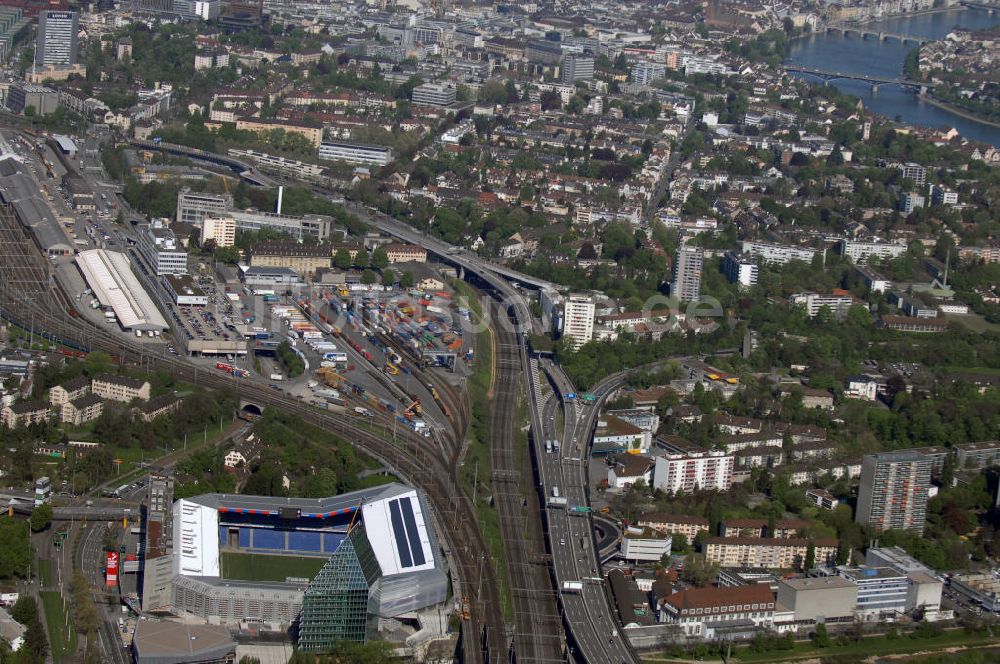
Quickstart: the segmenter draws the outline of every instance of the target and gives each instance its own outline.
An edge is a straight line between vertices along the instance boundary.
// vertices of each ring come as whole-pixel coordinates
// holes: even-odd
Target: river
[[[844,36],[820,33],[794,41],[787,62],[798,66],[894,78],[901,77],[906,54],[914,48],[913,44],[902,45],[896,40],[881,41],[871,38],[862,41],[857,35]],[[863,81],[839,80],[832,83],[844,92],[860,97],[866,108],[889,118],[899,117],[906,123],[930,127],[954,126],[963,137],[1000,146],[1000,128],[978,123],[922,101],[913,92],[891,85],[882,85],[874,95],[869,84]],[[866,24],[867,29],[939,39],[956,27],[984,29],[1000,23],[1000,16],[977,10],[958,9],[903,18],[897,18]],[[806,79],[817,80],[805,74]]]

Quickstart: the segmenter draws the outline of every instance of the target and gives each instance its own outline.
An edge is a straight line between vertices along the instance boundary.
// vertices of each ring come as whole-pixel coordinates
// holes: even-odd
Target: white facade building
[[[843,255],[851,258],[855,263],[872,258],[879,260],[898,257],[907,251],[906,244],[900,244],[876,242],[863,242],[844,239],[839,243],[839,252]]]
[[[714,451],[701,453],[666,455],[656,456],[653,477],[653,487],[674,494],[679,491],[710,490],[727,491],[731,486],[735,458],[722,452]]]
[[[590,341],[593,337],[596,306],[592,298],[586,295],[570,295],[564,305],[564,323],[563,334],[571,339],[575,349]]]
[[[785,264],[793,260],[797,260],[808,263],[812,261],[816,253],[815,249],[774,243],[746,241],[742,244],[742,252],[751,256],[758,257],[767,263],[776,264]]]
[[[202,224],[200,240],[201,245],[204,246],[206,242],[210,240],[214,241],[217,247],[229,247],[235,244],[236,223],[234,218],[228,215],[224,216],[209,215],[205,217]]]
[[[672,537],[668,535],[649,528],[628,527],[623,534],[620,545],[620,557],[626,561],[647,562],[658,562],[671,553]]]
[[[319,147],[318,152],[319,159],[357,164],[383,166],[391,162],[394,158],[392,149],[387,146],[356,144],[356,143],[324,141]]]

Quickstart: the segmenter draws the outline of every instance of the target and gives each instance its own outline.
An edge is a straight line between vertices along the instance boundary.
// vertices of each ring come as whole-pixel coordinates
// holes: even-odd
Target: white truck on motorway
[[[278,373],[274,373],[270,374],[270,380],[275,381],[280,381],[284,379],[282,374]]]
[[[562,585],[562,593],[571,593],[578,594],[582,592],[583,588],[583,583],[579,581],[564,581]]]

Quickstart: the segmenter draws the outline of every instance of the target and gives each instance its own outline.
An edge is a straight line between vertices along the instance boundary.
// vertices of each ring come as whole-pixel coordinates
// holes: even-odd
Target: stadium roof
[[[133,647],[137,664],[179,664],[199,662],[222,661],[231,653],[235,653],[236,644],[230,637],[226,629],[220,626],[190,624],[164,621],[140,620],[137,624],[133,639]]]
[[[129,267],[129,260],[124,254],[100,249],[82,251],[76,258],[76,262],[84,277],[102,306],[112,308],[123,329],[164,330],[168,329],[167,323],[150,297],[140,284]]]
[[[220,494],[205,494],[179,501],[175,506],[175,550],[181,553],[175,563],[175,573],[187,576],[219,576],[218,529],[219,515],[232,514],[287,517],[305,519],[351,514],[361,509],[367,537],[384,576],[433,570],[436,566],[435,547],[425,517],[423,504],[415,490],[398,482],[318,499]],[[289,515],[289,509],[298,512]]]
[[[334,496],[319,498],[295,498],[230,494],[203,494],[187,500],[207,507],[211,507],[222,513],[233,513],[271,515],[280,515],[282,510],[299,509],[302,517],[326,517],[354,512],[363,504],[372,501],[389,498],[410,492],[413,490],[396,482]]]

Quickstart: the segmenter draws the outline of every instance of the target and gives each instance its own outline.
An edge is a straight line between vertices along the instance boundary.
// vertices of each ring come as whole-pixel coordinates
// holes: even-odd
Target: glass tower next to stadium
[[[381,571],[364,532],[364,526],[356,526],[308,586],[304,596],[299,631],[299,648],[306,652],[328,652],[339,641],[365,642],[374,629],[373,616],[368,612],[369,591],[381,575]]]

